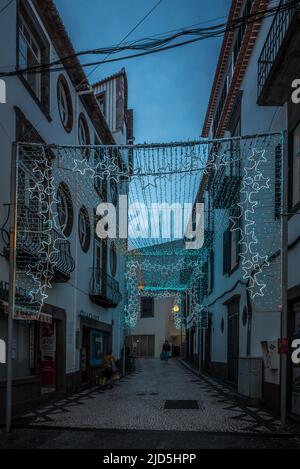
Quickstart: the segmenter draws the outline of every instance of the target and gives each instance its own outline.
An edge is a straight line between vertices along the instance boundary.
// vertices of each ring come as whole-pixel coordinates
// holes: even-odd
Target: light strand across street
[[[239,257],[251,299],[260,311],[276,309],[280,303],[279,279],[280,273],[280,237],[281,217],[274,207],[274,199],[280,204],[280,173],[276,173],[272,164],[274,153],[280,159],[282,155],[282,134],[269,134],[261,136],[245,137],[218,140],[135,146],[119,146],[79,147],[18,144],[17,175],[18,194],[17,203],[17,278],[15,315],[22,319],[22,310],[32,311],[29,319],[40,318],[54,278],[72,274],[75,266],[68,238],[68,225],[71,215],[74,220],[83,208],[89,221],[90,239],[104,248],[114,244],[118,258],[123,258],[126,266],[127,298],[123,298],[123,325],[134,329],[139,313],[141,295],[149,295],[159,298],[173,295],[181,305],[184,295],[189,295],[193,304],[194,320],[202,328],[207,327],[207,306],[208,272],[215,239],[224,237],[227,229],[236,236],[239,248],[235,255]],[[119,209],[118,196],[122,194],[128,194],[128,239],[119,239],[117,232],[114,239],[97,239],[96,225],[98,220],[97,209],[100,203],[107,202]],[[194,208],[199,201],[204,205],[204,228],[197,228],[203,238],[201,245],[194,249],[187,249],[185,234],[187,225],[193,218]],[[153,204],[159,208],[159,216],[151,230]],[[139,203],[145,212],[138,218],[136,210],[131,210],[131,205]],[[182,320],[181,308],[174,317],[179,328]],[[221,268],[222,260],[214,253],[215,268]],[[138,237],[130,236],[131,223],[137,228]],[[177,206],[180,216],[175,220],[174,210]],[[179,209],[188,206],[188,214]],[[58,248],[65,256],[57,256]],[[180,236],[176,235],[178,228],[182,229]],[[88,293],[90,279],[85,285]],[[215,228],[209,231],[210,224]],[[4,238],[5,226],[2,232]]]

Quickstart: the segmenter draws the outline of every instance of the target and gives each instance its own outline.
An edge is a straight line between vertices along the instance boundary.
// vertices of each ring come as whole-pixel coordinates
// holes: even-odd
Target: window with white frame
[[[18,56],[18,64],[20,69],[29,69],[27,68],[38,66],[42,64],[42,54],[41,49],[35,38],[34,34],[21,15],[19,15],[19,33]],[[22,75],[26,80],[32,90],[38,99],[41,100],[41,73],[32,72],[34,73],[27,72]]]

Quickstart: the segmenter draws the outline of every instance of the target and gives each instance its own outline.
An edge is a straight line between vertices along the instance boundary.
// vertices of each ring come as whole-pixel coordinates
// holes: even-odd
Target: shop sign
[[[47,324],[51,324],[52,322],[52,316],[44,313],[39,313],[28,310],[19,309],[15,309],[14,314],[14,319],[17,320],[37,321],[43,323]]]
[[[88,313],[82,310],[80,312],[80,317],[86,319],[98,322],[101,322],[101,319],[99,315],[95,313]]]

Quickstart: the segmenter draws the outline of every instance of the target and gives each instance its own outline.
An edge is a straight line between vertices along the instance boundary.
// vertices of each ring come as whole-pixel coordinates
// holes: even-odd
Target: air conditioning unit
[[[258,401],[262,400],[263,374],[263,362],[262,358],[241,358],[239,361],[239,371],[238,392],[243,395],[254,401]]]

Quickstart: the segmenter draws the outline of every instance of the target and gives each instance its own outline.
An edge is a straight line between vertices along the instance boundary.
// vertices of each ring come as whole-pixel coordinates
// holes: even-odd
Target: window
[[[112,276],[114,277],[116,276],[117,266],[117,255],[116,246],[112,241],[110,249],[110,268]]]
[[[234,47],[234,65],[236,64],[243,40],[247,24],[247,19],[251,12],[253,3],[253,0],[247,0],[245,4],[243,12],[241,18],[242,21],[238,29],[236,41]]]
[[[240,233],[239,229],[241,224],[241,219],[239,218],[240,211],[239,207],[230,212],[231,217],[237,217],[238,221],[235,227],[236,229],[233,230],[233,223],[231,220],[229,227],[223,234],[223,274],[230,274],[236,269],[239,264],[240,258]]]
[[[230,253],[230,229],[228,228],[223,234],[223,273],[224,275],[229,273],[230,271],[230,260],[231,256]]]
[[[78,126],[78,142],[80,146],[89,146],[90,144],[90,136],[88,124],[86,119],[83,113],[81,113],[79,117]],[[89,149],[87,149],[82,152],[83,158],[89,158]]]
[[[30,67],[38,66],[42,64],[42,58],[41,50],[32,32],[21,15],[19,15],[19,47],[18,64],[20,69],[26,69]],[[39,100],[41,99],[41,73],[28,73],[23,74],[29,85]]]
[[[142,297],[141,298],[141,318],[154,318],[154,298]]]
[[[73,125],[73,109],[71,96],[68,84],[66,79],[64,75],[60,75],[57,84],[57,96],[59,113],[61,121],[66,131],[69,133],[71,132]]]
[[[61,183],[58,189],[57,194],[57,211],[59,224],[61,229],[66,236],[70,236],[73,226],[73,207],[71,195],[69,189],[65,183]]]
[[[103,252],[102,247],[102,243],[99,239],[99,241],[95,240],[94,257],[94,267],[97,272],[100,272],[102,268],[102,254]]]
[[[281,213],[282,195],[281,197],[282,187],[281,177],[282,171],[282,148],[281,144],[280,144],[276,146],[275,151],[275,220],[276,220],[280,219]]]
[[[113,204],[113,205],[117,206],[118,200],[118,189],[116,181],[113,179],[111,179],[110,186],[111,200]]]
[[[96,227],[99,220],[99,214],[98,216],[95,209],[94,212],[94,262],[94,268],[97,272],[101,272],[103,264],[103,256],[104,252],[103,247],[103,240],[99,239],[96,232]]]
[[[239,139],[236,139],[232,141],[231,146],[230,169],[230,175],[236,177],[240,177],[241,175],[241,143]],[[239,118],[232,133],[232,137],[239,137],[241,134],[241,122],[240,118]]]
[[[293,133],[293,206],[297,205],[300,201],[300,122],[295,129]]]
[[[230,231],[230,271],[234,270],[237,265],[238,265],[239,261],[239,234],[237,230],[233,230],[235,231]]]
[[[95,136],[95,145],[96,147],[94,151],[94,165],[96,169],[95,172],[96,173],[94,177],[94,186],[99,196],[103,199],[105,195],[104,193],[105,189],[105,180],[103,176],[103,170],[102,172],[101,162],[104,160],[103,149],[100,147],[101,143],[97,136]]]
[[[209,255],[208,272],[208,294],[209,294],[213,291],[214,287],[214,252],[215,251],[211,250]]]
[[[240,230],[242,226],[241,207],[237,206],[231,210],[229,215],[235,219],[230,221],[230,255],[231,259],[230,270],[233,271],[239,265],[241,248],[240,241]]]
[[[82,249],[85,253],[88,252],[90,245],[91,232],[89,216],[87,209],[83,206],[80,210],[78,220],[78,231],[80,244]]]
[[[17,69],[22,70],[34,67],[38,67],[50,61],[50,48],[49,43],[33,12],[30,7],[28,2],[19,2],[17,33]],[[37,71],[25,72],[19,75],[21,80],[49,119],[49,102],[50,76],[49,71],[44,70],[41,72]]]

